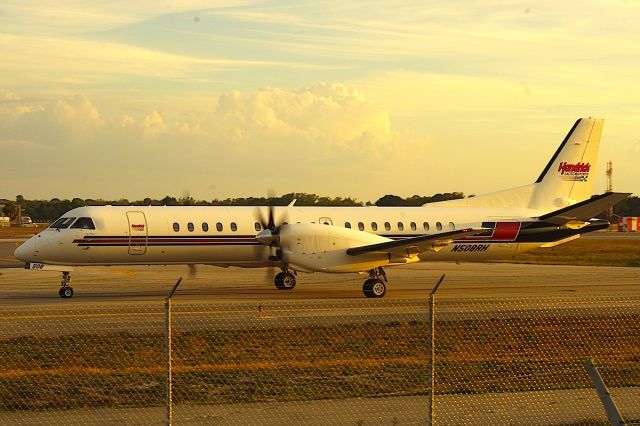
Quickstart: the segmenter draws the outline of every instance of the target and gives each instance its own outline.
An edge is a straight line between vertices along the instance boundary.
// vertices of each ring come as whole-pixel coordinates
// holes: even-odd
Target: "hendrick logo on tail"
[[[574,164],[566,162],[561,162],[558,167],[558,171],[564,180],[575,181],[587,181],[591,167],[591,163],[587,163],[579,162]]]

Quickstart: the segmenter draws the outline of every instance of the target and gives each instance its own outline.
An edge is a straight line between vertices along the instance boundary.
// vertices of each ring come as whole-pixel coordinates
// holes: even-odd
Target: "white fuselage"
[[[261,267],[270,265],[269,256],[273,249],[258,242],[255,235],[262,229],[257,224],[267,213],[267,207],[151,206],[93,206],[74,209],[62,216],[70,218],[91,218],[96,229],[67,228],[61,229],[48,228],[23,245],[15,254],[24,261],[55,265],[77,266],[81,265],[158,264],[207,264],[223,266]],[[488,222],[494,223],[495,229],[487,235],[471,237],[450,244],[437,251],[427,251],[400,261],[389,259],[381,265],[379,258],[374,261],[376,267],[421,261],[480,261],[502,257],[537,247],[549,240],[517,242],[522,221],[531,222],[539,212],[529,209],[479,208],[363,207],[275,207],[274,214],[276,223],[307,223],[363,231],[344,237],[338,232],[343,239],[358,233],[357,240],[339,243],[347,247],[450,231],[456,229],[481,227]],[[340,267],[322,267],[320,260],[317,268],[298,268],[305,271],[354,272],[369,269],[373,265],[366,261]],[[336,244],[316,238],[314,251],[325,252],[332,250],[326,244]]]

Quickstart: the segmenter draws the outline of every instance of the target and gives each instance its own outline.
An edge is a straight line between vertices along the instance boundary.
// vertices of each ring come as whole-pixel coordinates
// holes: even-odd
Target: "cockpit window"
[[[69,227],[73,221],[77,218],[73,217],[62,217],[54,222],[50,227],[50,228],[59,229],[65,229]]]
[[[81,217],[76,220],[71,227],[72,228],[87,229],[95,230],[95,226],[91,218],[85,217]]]

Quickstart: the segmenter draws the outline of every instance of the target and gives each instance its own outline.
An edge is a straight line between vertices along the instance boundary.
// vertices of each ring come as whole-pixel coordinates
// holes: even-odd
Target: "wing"
[[[457,238],[465,236],[472,236],[483,232],[487,230],[486,228],[468,228],[460,230],[452,231],[409,238],[379,243],[346,249],[347,254],[353,256],[374,252],[381,253],[387,253],[392,257],[402,257],[440,248],[451,243]]]
[[[589,199],[561,209],[546,214],[539,217],[541,221],[558,225],[564,225],[571,222],[585,222],[606,210],[611,206],[628,197],[631,193],[615,193],[611,192],[595,196]]]

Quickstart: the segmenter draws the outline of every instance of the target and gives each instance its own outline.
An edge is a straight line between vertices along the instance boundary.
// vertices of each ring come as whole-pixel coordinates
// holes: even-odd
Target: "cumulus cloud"
[[[89,98],[83,95],[76,95],[70,97],[55,99],[41,104],[26,102],[14,102],[10,105],[0,106],[0,119],[4,124],[0,131],[0,139],[8,139],[25,140],[44,145],[63,143],[89,142],[93,141],[105,123],[103,118]]]
[[[37,144],[50,165],[58,161],[75,162],[77,172],[82,169],[87,158],[91,158],[91,167],[87,166],[83,176],[87,179],[105,172],[110,180],[115,173],[123,179],[127,169],[138,173],[130,179],[154,187],[159,179],[197,190],[192,183],[188,185],[183,181],[203,181],[208,189],[213,178],[230,195],[237,192],[242,184],[251,185],[257,171],[272,175],[268,180],[275,185],[291,185],[293,175],[297,184],[322,181],[329,174],[334,185],[348,181],[355,185],[366,175],[390,173],[400,163],[404,165],[418,161],[413,154],[423,152],[427,142],[424,136],[395,128],[388,110],[369,100],[363,93],[339,83],[321,83],[299,90],[267,88],[251,92],[228,91],[213,99],[203,111],[158,108],[145,111],[137,109],[114,115],[103,111],[87,96],[78,95],[39,102],[20,101],[0,107],[0,141],[12,141],[12,155],[21,162],[28,145]],[[154,173],[160,173],[159,177],[146,181]],[[165,173],[178,173],[172,178]],[[314,190],[310,186],[299,190]],[[28,144],[15,144],[20,140]]]
[[[289,144],[294,148],[298,146],[345,150],[357,150],[363,153],[376,150],[381,146],[389,144],[394,140],[388,111],[369,101],[355,89],[350,89],[341,84],[331,84],[321,83],[312,87],[296,91],[273,88],[266,88],[253,93],[245,94],[235,91],[228,92],[219,97],[214,113],[214,126],[227,141],[239,144],[251,144],[257,139],[264,143]]]
[[[45,144],[50,140],[100,142],[111,133],[116,132],[127,141],[134,142],[141,137],[147,139],[191,137],[206,145],[237,145],[255,147],[270,144],[295,150],[297,147],[344,151],[357,151],[363,155],[389,147],[397,142],[397,132],[393,131],[389,111],[370,101],[359,91],[339,83],[332,84],[320,83],[311,87],[298,90],[268,88],[246,93],[231,91],[222,94],[213,100],[209,109],[197,114],[187,114],[182,111],[161,111],[156,109],[136,114],[130,112],[120,115],[105,116],[89,97],[81,94],[39,102],[21,101],[17,95],[9,94],[4,97],[12,101],[0,105],[0,116],[6,124],[0,131],[0,138],[12,138],[19,136]]]
[[[145,137],[153,139],[158,137],[158,136],[167,132],[168,128],[159,112],[154,109],[152,112],[146,115],[143,119],[141,123],[141,128]]]

